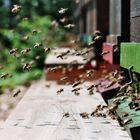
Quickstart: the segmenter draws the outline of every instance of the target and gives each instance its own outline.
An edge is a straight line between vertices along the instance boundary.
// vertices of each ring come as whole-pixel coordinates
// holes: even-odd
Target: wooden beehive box
[[[140,58],[140,43],[121,43],[121,56],[120,60],[121,66],[127,69],[129,69],[130,66],[133,66],[133,71],[139,73],[140,73],[140,62],[139,64]]]
[[[117,99],[121,99],[119,100],[120,104],[118,106],[117,110],[116,108],[116,113],[121,123],[122,122],[123,122],[128,119],[132,119],[133,120],[129,122],[131,123],[127,123],[123,125],[124,127],[132,138],[135,140],[139,140],[140,136],[140,132],[139,134],[140,128],[140,110],[136,111],[135,109],[131,109],[129,105],[132,100],[132,98],[127,96],[123,96],[121,97],[115,98],[115,101]],[[112,105],[114,100],[114,99],[113,99],[112,99],[108,101],[109,105]],[[128,116],[123,116],[124,113],[128,113]],[[124,99],[125,98],[127,99]]]

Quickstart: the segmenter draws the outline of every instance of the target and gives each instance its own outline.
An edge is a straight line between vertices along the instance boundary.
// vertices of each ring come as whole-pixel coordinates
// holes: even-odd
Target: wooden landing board
[[[101,94],[96,93],[92,96],[87,94],[86,88],[92,84],[88,83],[83,84],[79,96],[75,96],[75,95],[71,93],[72,85],[66,86],[58,85],[54,82],[49,88],[45,86],[46,82],[39,82],[39,83],[31,86],[27,93],[7,120],[4,125],[0,129],[0,140],[131,140],[126,132],[122,130],[119,126],[117,122],[109,118],[98,118],[89,116],[89,119],[84,119],[80,117],[79,113],[86,112],[91,113],[95,109],[97,105],[101,104],[103,105],[105,104],[103,100],[100,95]],[[56,95],[56,91],[64,87],[64,91],[61,95]],[[63,117],[63,113],[70,112],[70,117],[68,118]]]
[[[86,64],[87,61],[83,59],[85,58],[82,56],[68,55],[66,55],[68,56],[63,58],[65,59],[58,58],[56,57],[62,53],[67,52],[69,50],[72,52],[74,52],[74,49],[62,48],[58,48],[54,50],[52,50],[52,51],[47,57],[45,61],[45,65],[67,65],[75,61],[77,65],[78,63],[79,65],[82,64]]]

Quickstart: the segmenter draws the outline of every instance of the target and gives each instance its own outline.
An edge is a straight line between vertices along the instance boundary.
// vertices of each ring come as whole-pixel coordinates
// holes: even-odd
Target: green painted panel
[[[121,56],[120,60],[121,66],[128,69],[130,66],[133,66],[133,71],[140,73],[140,43],[121,43]]]
[[[133,135],[134,133],[140,137],[140,132],[139,134],[137,130],[139,130],[140,128],[140,111],[135,111],[135,109],[130,109],[129,104],[132,100],[131,97],[126,98],[128,99],[122,100],[123,97],[125,97],[127,96],[122,96],[122,97],[118,97],[119,100],[120,98],[120,105],[119,103],[117,110],[116,108],[116,113],[118,117],[119,117],[122,122],[124,122],[124,120],[128,119],[132,119],[132,122],[129,123],[124,125],[125,130],[126,129],[130,136],[134,138],[135,139],[135,137],[133,137]],[[114,99],[110,99],[108,102],[109,105],[112,105],[113,103],[113,101]],[[123,116],[124,112],[127,112],[128,114],[128,116],[123,117],[125,116]],[[133,130],[135,127],[135,131],[132,132],[132,128]],[[118,98],[114,98],[116,99]]]

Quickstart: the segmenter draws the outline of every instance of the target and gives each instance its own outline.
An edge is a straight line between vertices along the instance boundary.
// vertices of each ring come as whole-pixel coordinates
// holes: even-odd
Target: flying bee
[[[94,71],[92,70],[88,70],[86,71],[87,77],[91,77],[92,76]]]
[[[59,80],[64,81],[68,79],[68,77],[63,77]]]
[[[70,117],[70,114],[68,112],[64,114],[63,117],[67,117],[66,118]]]
[[[64,90],[62,87],[61,89],[57,91],[57,95],[62,93]]]
[[[38,33],[41,32],[41,31],[37,29],[33,29],[32,32],[33,35]]]
[[[18,48],[14,48],[10,50],[10,54],[14,54],[15,56],[16,52],[17,54]]]
[[[100,36],[96,36],[94,39],[95,42],[100,40],[104,37]]]
[[[31,65],[35,64],[35,61],[33,60],[28,63]]]
[[[23,39],[25,41],[29,40],[29,36],[24,36]]]
[[[74,92],[81,90],[83,88],[76,88],[71,91]]]
[[[88,116],[89,114],[85,112],[81,113],[80,112],[80,116],[84,119],[88,119],[90,117]]]
[[[35,59],[38,60],[42,57],[40,56],[36,56]]]
[[[95,86],[93,85],[92,85],[88,87],[87,90],[93,90]]]
[[[26,54],[32,50],[29,48],[27,48],[21,51],[22,54]]]
[[[122,115],[122,117],[127,117],[128,116],[128,112],[124,112]]]
[[[109,88],[115,84],[117,82],[114,80],[112,81],[107,85],[106,84],[106,88]]]
[[[80,67],[79,65],[77,69],[79,70],[84,69],[85,65],[80,65]]]
[[[21,6],[20,6],[16,4],[17,5],[13,5],[13,7],[11,11],[13,13],[17,13],[21,10]]]
[[[24,65],[23,68],[24,71],[30,71],[31,67],[32,66],[28,63]]]
[[[94,94],[93,90],[89,90],[89,95],[93,95]]]
[[[80,95],[80,92],[78,91],[74,91],[74,93],[76,96]]]
[[[50,88],[51,84],[49,83],[45,85],[45,87]]]
[[[110,53],[110,51],[104,51],[104,53],[103,51],[101,55],[106,55]]]
[[[65,59],[63,57],[70,53],[70,50],[66,50],[68,51],[64,52],[57,56],[57,58]]]
[[[67,22],[68,20],[68,19],[64,17],[65,18],[60,19],[60,22],[63,23]]]
[[[47,69],[50,71],[54,71],[58,69],[61,69],[62,68],[61,64],[60,66],[58,66],[51,68]]]
[[[82,84],[82,81],[79,81],[75,82],[72,86],[73,88],[78,86],[78,85]]]
[[[34,48],[39,48],[43,46],[43,44],[41,43],[36,43],[34,46]]]
[[[5,79],[9,77],[9,73],[7,73],[0,76],[0,78],[1,78]]]
[[[58,14],[63,14],[67,12],[68,8],[61,8],[58,12],[60,13]]]
[[[122,124],[125,125],[132,123],[133,120],[130,118],[128,118],[124,120]]]
[[[51,49],[49,48],[44,48],[45,53],[49,53]]]
[[[70,24],[63,26],[68,29],[74,28],[76,26],[73,24]]]
[[[14,92],[13,97],[19,96],[18,95],[21,91],[19,88],[18,90]]]

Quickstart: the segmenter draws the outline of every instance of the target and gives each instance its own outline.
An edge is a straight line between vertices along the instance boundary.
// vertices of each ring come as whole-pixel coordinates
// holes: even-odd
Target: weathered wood
[[[140,50],[140,43],[122,43],[121,46],[121,66],[128,69],[130,66],[133,66],[133,71],[140,73],[140,62],[139,64],[140,56],[140,52],[139,54]]]
[[[84,119],[80,117],[79,113],[86,112],[91,113],[95,109],[97,105],[101,104],[103,105],[105,104],[103,100],[100,95],[101,94],[96,93],[92,96],[88,96],[86,88],[92,83],[84,83],[80,91],[80,95],[76,96],[71,92],[72,86],[59,86],[55,84],[57,83],[52,83],[50,87],[45,87],[46,83],[48,86],[48,83],[41,82],[41,83],[33,85],[31,87],[26,94],[14,111],[10,116],[3,126],[1,126],[0,133],[0,140],[59,140],[91,140],[95,139],[100,140],[112,140],[116,139],[121,140],[130,140],[130,139],[125,131],[122,131],[117,122],[109,118],[98,118],[89,116],[89,119]],[[56,95],[56,91],[64,87],[64,91],[60,95]],[[70,117],[66,118],[62,116],[67,112],[70,112]]]
[[[129,105],[132,101],[132,98],[127,96],[123,96],[121,97],[115,98],[115,101],[117,99],[118,99],[120,103],[118,106],[118,109],[117,107],[116,112],[120,120],[120,124],[121,122],[122,124],[129,134],[134,140],[139,140],[140,136],[139,129],[140,131],[140,113],[139,109],[137,112],[135,109],[131,109]],[[132,121],[128,123],[124,124],[122,123],[125,122],[126,119],[132,119]],[[110,99],[112,100],[109,100],[109,105],[112,105],[113,103],[113,101],[114,99]],[[124,117],[124,113],[128,113],[128,117],[127,115],[125,116]]]

